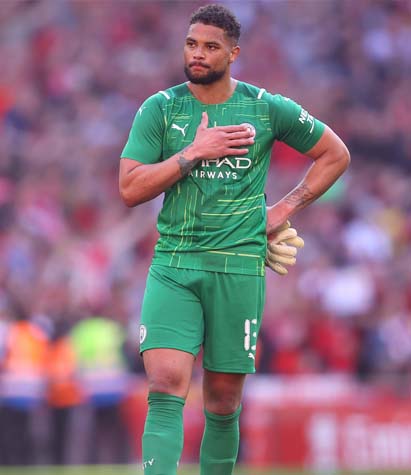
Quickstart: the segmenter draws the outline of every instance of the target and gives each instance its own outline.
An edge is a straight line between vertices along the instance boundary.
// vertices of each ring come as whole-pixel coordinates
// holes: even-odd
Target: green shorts
[[[198,270],[180,269],[158,265],[151,265],[149,273],[142,308],[140,331],[140,352],[155,348],[172,348],[188,352],[196,356],[203,346],[203,367],[211,371],[233,373],[255,373],[255,354],[258,334],[260,327],[265,298],[265,277],[239,274],[229,274]]]

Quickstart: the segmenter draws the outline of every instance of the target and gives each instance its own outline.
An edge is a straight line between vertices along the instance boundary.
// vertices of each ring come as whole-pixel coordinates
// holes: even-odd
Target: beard
[[[208,85],[213,83],[221,79],[225,75],[225,70],[208,70],[205,74],[201,76],[193,75],[189,67],[190,66],[185,66],[184,69],[185,74],[188,80],[194,84]]]

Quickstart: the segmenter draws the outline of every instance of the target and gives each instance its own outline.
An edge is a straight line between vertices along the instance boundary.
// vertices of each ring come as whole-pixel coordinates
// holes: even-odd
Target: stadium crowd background
[[[0,7],[0,355],[1,380],[0,421],[8,438],[0,443],[0,463],[62,462],[63,439],[52,448],[38,445],[33,455],[30,440],[21,439],[20,428],[29,423],[27,416],[37,411],[36,432],[63,428],[67,410],[89,402],[102,413],[95,419],[118,435],[101,442],[105,461],[128,460],[120,422],[116,418],[116,407],[142,369],[137,346],[139,311],[147,272],[156,238],[155,223],[159,199],[131,210],[120,201],[117,183],[118,160],[136,110],[147,96],[185,80],[182,70],[182,48],[189,14],[203,2],[180,1],[50,0],[2,0]],[[258,353],[258,372],[276,375],[327,374],[341,373],[400,397],[408,397],[411,389],[411,72],[411,1],[265,1],[223,2],[233,9],[242,23],[241,55],[233,70],[236,77],[290,97],[331,126],[349,146],[353,161],[348,173],[324,197],[293,219],[307,245],[287,277],[268,274],[266,310]],[[267,190],[269,201],[274,201],[294,186],[309,165],[305,159],[281,144],[275,146]],[[80,460],[81,443],[73,442],[74,460]],[[76,421],[81,426],[91,413],[85,409]],[[48,403],[38,409],[39,399]]]

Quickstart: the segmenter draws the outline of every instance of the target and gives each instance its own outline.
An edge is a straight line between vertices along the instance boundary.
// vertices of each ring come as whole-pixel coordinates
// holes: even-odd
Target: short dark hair
[[[200,23],[207,25],[211,25],[222,29],[228,37],[236,42],[239,40],[241,31],[241,26],[234,14],[232,12],[222,5],[216,4],[210,4],[201,7],[192,14],[189,24]]]

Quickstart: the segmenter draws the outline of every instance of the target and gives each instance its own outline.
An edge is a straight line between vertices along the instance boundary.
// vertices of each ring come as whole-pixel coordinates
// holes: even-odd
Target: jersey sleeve
[[[274,95],[268,94],[270,102],[271,120],[276,139],[285,143],[300,152],[305,153],[311,149],[318,141],[322,135],[326,125],[312,116],[298,104],[289,98],[279,95]]]
[[[146,100],[141,106],[135,115],[128,139],[121,154],[121,158],[126,158],[133,159],[146,164],[156,163],[161,160],[163,145],[163,136],[165,127],[162,103],[162,96],[157,93]]]

